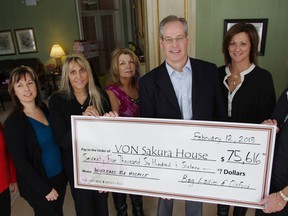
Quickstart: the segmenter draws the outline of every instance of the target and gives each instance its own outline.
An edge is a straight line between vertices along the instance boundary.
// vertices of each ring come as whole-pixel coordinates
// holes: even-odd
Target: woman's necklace
[[[232,79],[230,83],[232,86],[236,86],[238,82],[239,76],[240,78],[239,74],[235,74],[231,75],[232,77]]]

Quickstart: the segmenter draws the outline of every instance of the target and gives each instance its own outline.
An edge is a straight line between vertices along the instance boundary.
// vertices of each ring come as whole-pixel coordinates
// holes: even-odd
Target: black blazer
[[[252,123],[260,123],[270,117],[272,113],[276,103],[276,99],[272,75],[266,70],[256,66],[251,72],[245,75],[245,78],[241,86],[235,94],[232,103],[232,113],[229,121],[235,122]],[[224,98],[224,102],[226,107],[228,107],[228,97],[229,91],[223,83],[224,78],[227,75],[225,70],[226,66],[222,66],[218,68],[219,73],[219,77],[221,84],[222,94]]]
[[[281,190],[288,185],[288,137],[288,120],[284,121],[286,117],[288,114],[288,101],[286,93],[288,90],[287,88],[281,95],[276,105],[276,106],[272,115],[272,119],[276,119],[280,130],[277,135],[276,140],[274,154],[272,174],[271,181],[271,186],[270,188],[271,192],[277,192]]]
[[[159,66],[142,77],[139,82],[139,98],[140,116],[143,117],[159,118],[178,119],[183,119],[174,89],[164,62]],[[224,120],[226,113],[220,88],[220,84],[216,65],[211,63],[196,59],[190,58],[192,70],[192,100],[193,120]]]
[[[15,165],[16,169],[17,182],[19,187],[20,195],[30,202],[40,202],[47,203],[45,196],[51,192],[52,186],[48,182],[48,177],[47,177],[41,157],[41,150],[37,140],[36,135],[33,128],[24,112],[11,114],[5,122],[4,127],[4,133],[7,147],[11,155]],[[49,113],[47,108],[44,104],[41,108],[44,113]]]
[[[72,145],[71,122],[71,115],[82,115],[82,113],[89,105],[89,101],[90,97],[88,97],[83,105],[80,105],[76,98],[74,96],[69,99],[66,94],[59,92],[51,96],[49,103],[49,110],[52,124],[52,128],[54,133],[57,144],[61,147],[62,151],[62,155],[65,174],[68,179],[70,183],[73,182],[74,177],[73,172],[73,156]],[[110,112],[110,104],[109,99],[105,91],[98,89],[101,95],[102,102],[103,108],[105,112]],[[74,188],[74,182],[73,185]]]

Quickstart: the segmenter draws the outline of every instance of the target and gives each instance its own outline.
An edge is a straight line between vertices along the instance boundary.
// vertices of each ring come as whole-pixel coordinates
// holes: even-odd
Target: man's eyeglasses
[[[179,36],[175,38],[167,37],[163,38],[164,41],[169,44],[172,44],[175,39],[176,43],[180,43],[184,41],[183,40],[187,37],[185,36]]]

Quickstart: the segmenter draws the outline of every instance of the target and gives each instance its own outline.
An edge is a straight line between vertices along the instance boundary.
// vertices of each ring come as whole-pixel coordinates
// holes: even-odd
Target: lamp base
[[[61,58],[55,58],[56,64],[56,66],[61,67],[62,63],[61,65]]]

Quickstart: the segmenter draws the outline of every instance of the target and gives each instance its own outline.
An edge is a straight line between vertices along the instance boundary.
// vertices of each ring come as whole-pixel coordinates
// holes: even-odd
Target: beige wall
[[[151,0],[145,0],[146,20],[146,42],[147,46],[146,53],[146,63],[147,71],[157,66],[163,61],[164,57],[159,45],[158,25],[162,18],[170,14],[174,14],[179,16],[183,16],[188,20],[189,28],[189,55],[198,58],[212,62],[219,66],[224,65],[224,60],[221,47],[222,43],[224,23],[224,19],[238,19],[261,18],[268,18],[268,24],[265,51],[265,55],[258,58],[259,62],[259,66],[271,72],[273,78],[277,96],[288,86],[288,54],[286,42],[288,37],[288,29],[286,25],[288,22],[288,15],[287,11],[288,5],[288,1],[280,0],[215,0]]]
[[[158,28],[159,22],[163,17],[172,13],[188,18],[189,26],[189,38],[190,42],[189,55],[205,60],[213,62],[219,66],[225,63],[222,55],[221,48],[223,33],[223,23],[224,19],[240,18],[268,18],[268,29],[267,33],[265,55],[259,57],[259,65],[272,73],[277,94],[277,97],[288,85],[288,53],[287,49],[288,29],[286,26],[288,22],[288,1],[284,0],[192,0],[144,0],[145,5],[143,7],[149,16],[146,16],[146,43],[149,42],[149,46],[146,50],[146,58],[148,66],[147,70],[159,65],[163,59],[163,55],[160,52],[158,32]],[[49,55],[50,49],[54,43],[60,43],[67,53],[71,52],[72,44],[73,40],[79,38],[76,8],[74,0],[41,0],[37,6],[27,7],[22,4],[20,0],[0,0],[0,31],[5,30],[33,27],[35,34],[38,47],[38,53],[4,56],[0,56],[0,60],[11,58],[16,58],[39,57],[44,63],[55,62]]]
[[[197,0],[197,12],[196,16],[197,20],[196,29],[197,29],[196,42],[196,57],[216,63],[219,67],[224,64],[224,60],[221,47],[222,43],[223,33],[224,19],[264,18],[268,18],[267,37],[266,36],[265,56],[258,56],[259,65],[272,73],[277,96],[288,86],[288,52],[287,48],[288,30],[287,26],[288,20],[288,1],[284,0],[232,0]]]
[[[195,56],[196,45],[195,44],[196,40],[195,36],[196,30],[195,32],[196,24],[196,0],[147,0],[145,5],[146,9],[146,30],[147,28],[146,35],[146,59],[147,61],[146,66],[148,71],[159,65],[165,58],[163,53],[160,48],[159,39],[159,22],[165,17],[172,14],[176,15],[180,17],[185,17],[189,24],[189,33],[188,31],[189,39],[189,56]]]
[[[40,0],[37,6],[25,6],[21,0],[0,0],[0,31],[5,30],[12,30],[24,28],[33,28],[35,35],[38,51],[37,53],[20,54],[4,56],[0,56],[0,60],[7,59],[27,58],[36,57],[46,64],[51,63],[55,64],[55,60],[49,56],[52,45],[57,43],[59,43],[68,55],[72,50],[72,44],[75,39],[79,39],[77,20],[76,9],[74,0]]]

